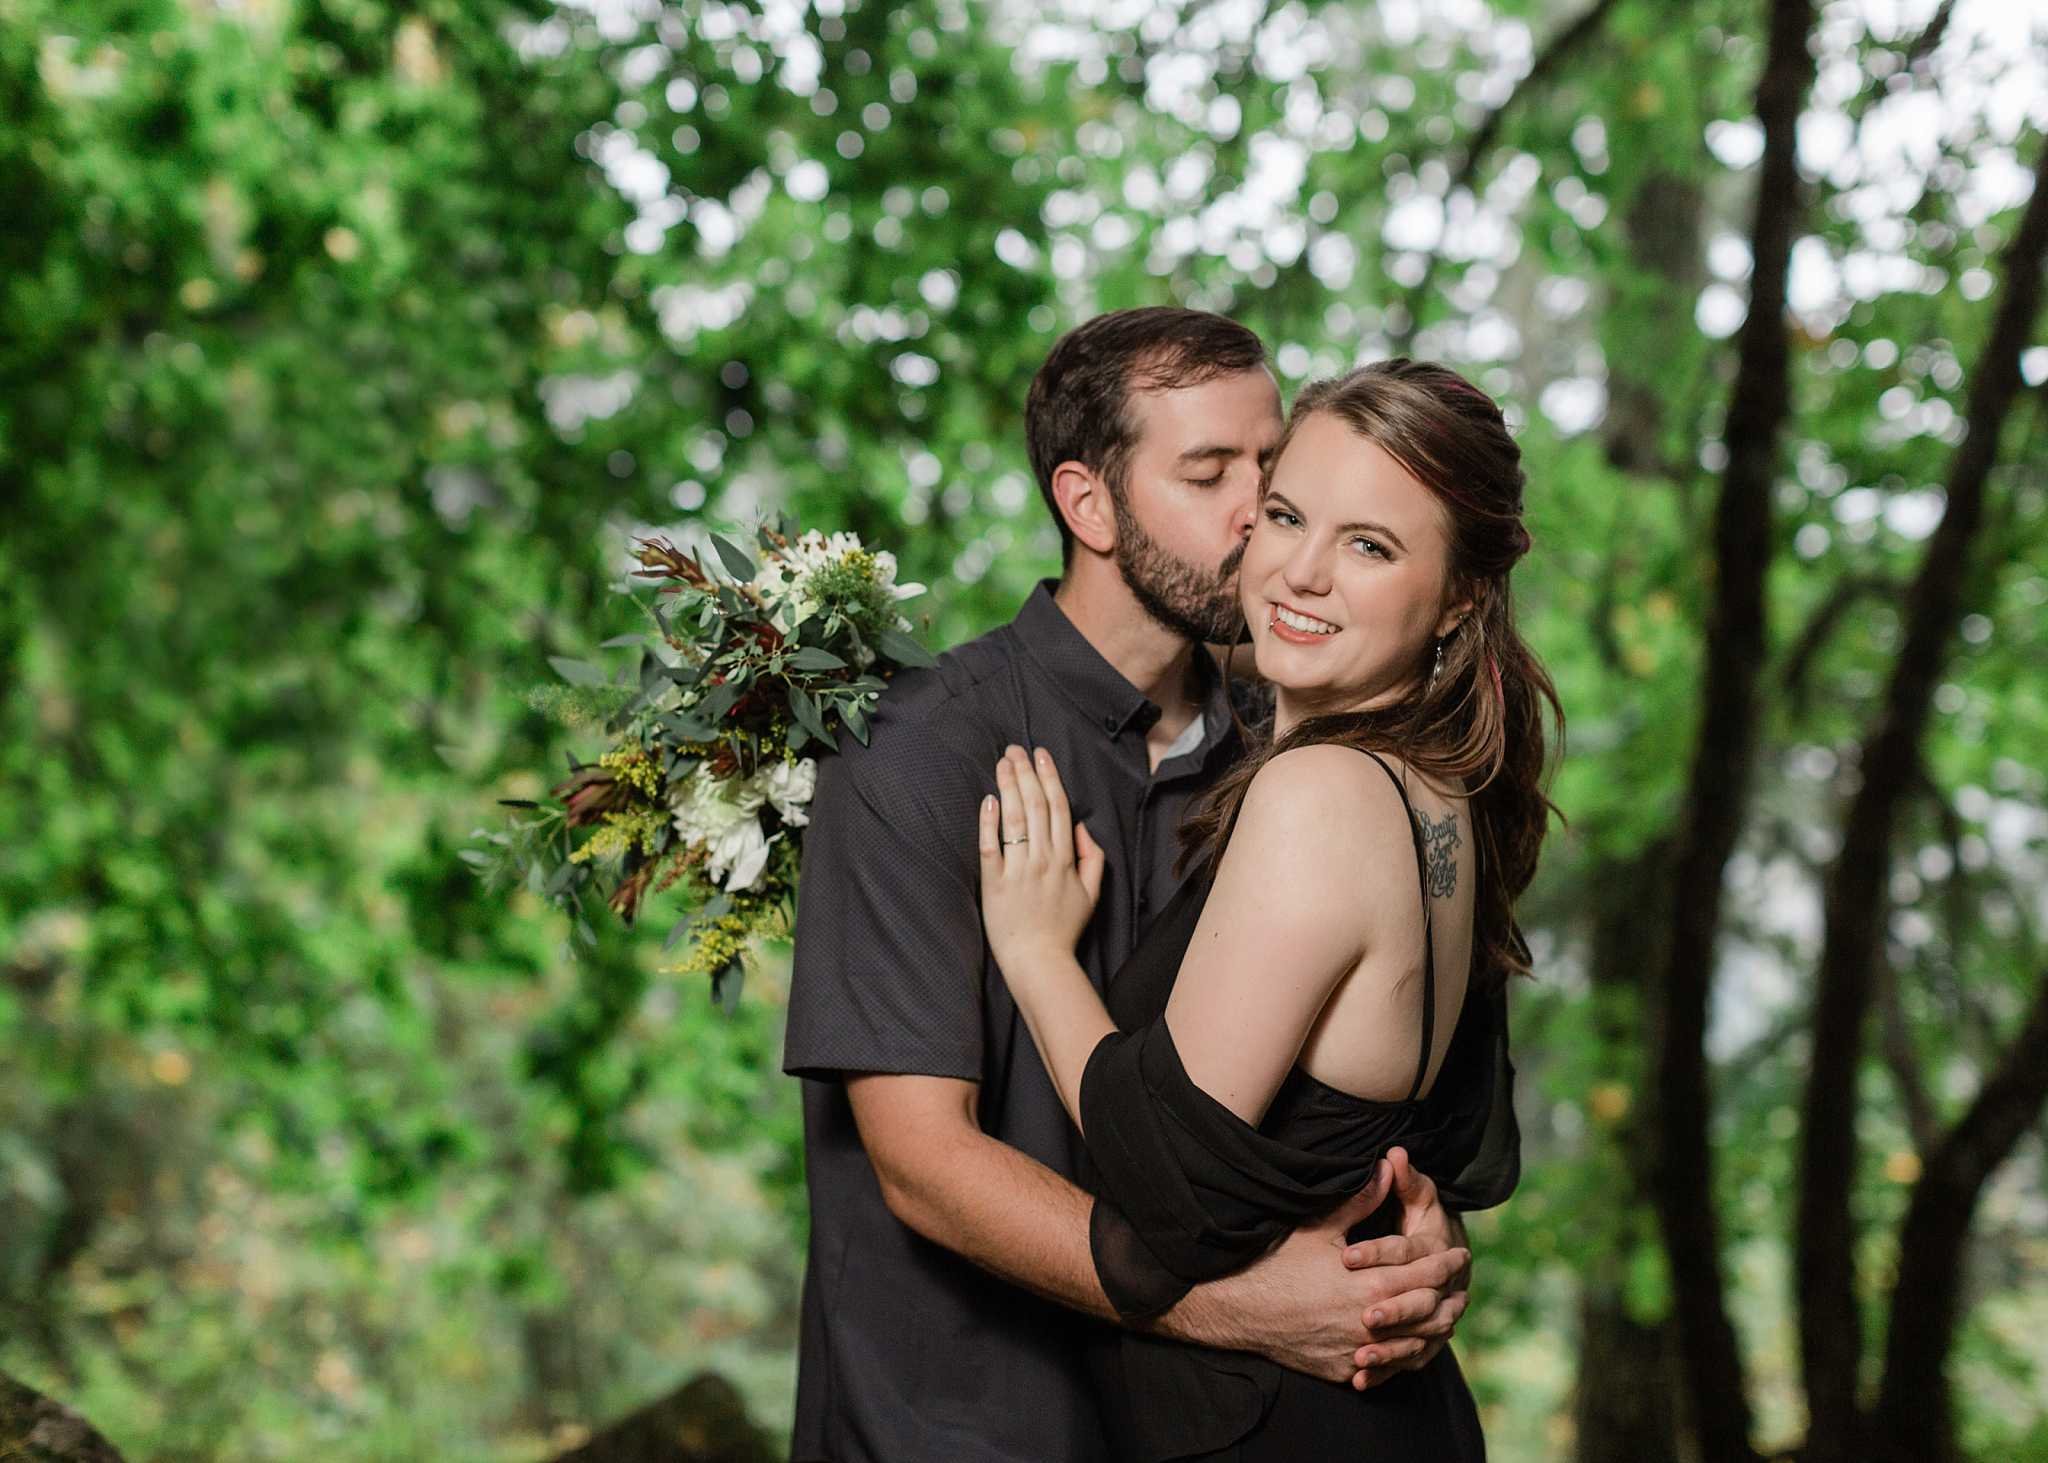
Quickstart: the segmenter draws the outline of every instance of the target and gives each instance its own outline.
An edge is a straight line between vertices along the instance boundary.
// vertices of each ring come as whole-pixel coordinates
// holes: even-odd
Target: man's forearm
[[[917,1232],[1005,1280],[1042,1297],[1097,1318],[1122,1325],[1097,1276],[1088,1234],[1093,1197],[1034,1159],[977,1129],[949,1140],[920,1178],[894,1184],[890,1208]],[[1157,1321],[1139,1327],[1187,1341],[1241,1348],[1257,1344],[1244,1328],[1243,1315],[1228,1300],[1232,1277],[1199,1285]]]
[[[1112,1321],[1117,1317],[1097,1278],[1089,1243],[1091,1196],[1028,1155],[974,1128],[944,1139],[940,1151],[928,1152],[916,1175],[904,1175],[885,1187],[892,1211],[915,1231],[1009,1282],[1069,1308]]]

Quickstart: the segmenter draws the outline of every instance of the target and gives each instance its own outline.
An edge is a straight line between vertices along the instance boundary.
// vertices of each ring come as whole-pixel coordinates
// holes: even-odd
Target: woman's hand
[[[1104,854],[1085,827],[1075,825],[1064,790],[1049,754],[1041,748],[1034,758],[1013,744],[996,767],[999,796],[985,798],[980,810],[980,859],[983,917],[993,955],[1014,993],[1039,972],[1061,962],[1072,963],[1075,946],[1094,909],[1100,891],[1105,863]]]

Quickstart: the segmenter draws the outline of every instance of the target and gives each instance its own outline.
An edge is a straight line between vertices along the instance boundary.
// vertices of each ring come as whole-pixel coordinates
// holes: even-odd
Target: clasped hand
[[[1084,825],[1075,824],[1064,789],[1049,753],[1041,749],[1033,756],[1012,744],[996,767],[998,794],[982,800],[979,829],[982,911],[991,951],[1012,986],[1052,961],[1070,958],[1098,900],[1105,866],[1105,856]]]

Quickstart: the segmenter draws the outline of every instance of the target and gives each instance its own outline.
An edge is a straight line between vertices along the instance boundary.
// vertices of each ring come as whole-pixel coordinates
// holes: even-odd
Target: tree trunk
[[[1641,1119],[1633,1098],[1642,1085],[1642,973],[1656,965],[1642,947],[1642,907],[1656,907],[1670,875],[1660,847],[1594,870],[1589,893],[1596,915],[1587,959],[1604,1082],[1611,1085],[1604,1115],[1596,1097],[1593,1117],[1607,1129],[1595,1138],[1604,1172],[1610,1176],[1610,1202],[1601,1214],[1586,1217],[1601,1230],[1581,1278],[1580,1338],[1574,1411],[1576,1463],[1679,1463],[1681,1453],[1676,1332],[1669,1311],[1653,1320],[1642,1318],[1629,1303],[1628,1284],[1633,1255],[1656,1241],[1656,1228],[1639,1169]]]
[[[2020,385],[2019,361],[2040,303],[2042,259],[2048,254],[2048,147],[2042,147],[2031,201],[2007,250],[2001,299],[1971,386],[1965,438],[1950,466],[1945,510],[1907,597],[1902,640],[1877,723],[1862,747],[1860,785],[1844,820],[1842,850],[1827,885],[1823,946],[1814,1007],[1812,1064],[1804,1106],[1796,1255],[1802,1361],[1811,1421],[1807,1452],[1810,1463],[1851,1463],[1869,1456],[1860,1434],[1859,1372],[1863,1354],[1853,1255],[1857,1236],[1850,1208],[1855,1172],[1856,1083],[1864,1052],[1898,811],[1916,781],[1922,736],[1960,615],[1966,566],[1984,513],[1986,491],[2004,425]],[[1916,1310],[1894,1314],[1894,1323],[1924,1329],[1928,1316]],[[1934,1235],[1944,1254],[1960,1255],[1961,1236]],[[1968,1208],[1939,1222],[1967,1224]],[[1982,1174],[1966,1186],[1972,1205]]]
[[[1785,306],[1792,238],[1804,212],[1795,161],[1796,124],[1816,67],[1807,45],[1814,14],[1811,0],[1773,0],[1769,42],[1756,108],[1765,136],[1751,236],[1752,290],[1724,432],[1729,457],[1714,520],[1713,600],[1708,624],[1701,717],[1677,849],[1667,965],[1655,1001],[1652,1058],[1656,1072],[1652,1188],[1670,1261],[1689,1427],[1705,1459],[1741,1463],[1754,1457],[1742,1359],[1726,1308],[1708,1129],[1711,1102],[1704,1042],[1726,864],[1739,835],[1754,761],[1758,726],[1758,680],[1765,653],[1765,573],[1771,552],[1771,506],[1780,432],[1790,410]]]

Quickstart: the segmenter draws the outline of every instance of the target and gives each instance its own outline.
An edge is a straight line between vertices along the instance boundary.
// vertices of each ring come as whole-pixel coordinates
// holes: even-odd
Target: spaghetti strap
[[[1377,763],[1390,779],[1402,801],[1407,818],[1415,853],[1424,924],[1424,960],[1420,1058],[1416,1077],[1406,1100],[1413,1101],[1419,1096],[1428,1072],[1433,1046],[1436,1000],[1434,972],[1434,947],[1431,903],[1428,892],[1425,853],[1420,827],[1410,798],[1400,778],[1380,755],[1360,746],[1360,751]]]

